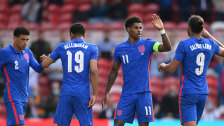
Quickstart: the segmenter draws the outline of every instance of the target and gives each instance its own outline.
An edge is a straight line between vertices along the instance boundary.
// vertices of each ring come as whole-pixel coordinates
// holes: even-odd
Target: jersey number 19
[[[79,64],[74,66],[74,70],[78,73],[82,72],[84,69],[84,53],[81,51],[77,51],[75,54],[74,61]],[[72,57],[72,53],[69,51],[67,51],[68,59],[68,72],[72,72],[72,60],[73,62]]]

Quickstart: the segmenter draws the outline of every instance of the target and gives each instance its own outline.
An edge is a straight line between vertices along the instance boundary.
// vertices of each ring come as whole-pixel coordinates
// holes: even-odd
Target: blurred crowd
[[[109,23],[116,21],[122,21],[128,16],[136,15],[142,17],[144,21],[150,21],[151,14],[144,12],[146,5],[149,5],[150,10],[156,9],[156,11],[150,11],[151,13],[155,12],[159,14],[163,21],[182,22],[182,21],[186,22],[191,14],[198,14],[202,16],[206,22],[211,23],[215,21],[224,21],[224,0],[6,0],[8,7],[12,8],[18,5],[22,5],[20,13],[22,18],[23,23],[31,23],[29,22],[40,24],[45,22],[60,23],[60,21],[77,22],[88,22],[90,25],[99,22]],[[180,70],[177,71],[173,74],[169,75],[158,72],[157,65],[163,62],[170,62],[174,55],[177,44],[177,42],[175,34],[169,34],[172,44],[172,48],[173,50],[167,53],[154,53],[151,62],[150,72],[152,84],[154,113],[156,118],[165,119],[174,119],[179,118],[178,101],[179,80]],[[29,99],[26,116],[28,118],[52,118],[56,109],[60,91],[61,81],[63,77],[63,73],[61,61],[59,60],[39,74],[30,69]],[[99,50],[99,60],[98,64],[99,72],[99,92],[97,102],[93,109],[94,113],[94,118],[113,118],[114,113],[120,95],[123,82],[122,81],[122,73],[120,72],[114,86],[111,91],[111,96],[108,100],[107,106],[105,110],[101,110],[101,103],[102,95],[105,90],[107,78],[113,61],[113,52],[117,43],[111,35],[111,31],[106,29],[103,33],[103,39],[95,42]],[[224,119],[224,59],[215,56],[213,58],[208,71],[208,84],[210,92],[202,119],[210,120],[215,119]],[[43,29],[39,29],[36,40],[32,41],[29,46],[38,62],[40,62],[39,57],[43,54],[49,55],[55,47],[52,47]],[[4,84],[2,76],[0,72],[0,118],[6,118],[6,112],[3,101]],[[60,39],[57,44],[70,40],[68,33],[64,31],[60,31]],[[0,48],[3,48],[3,43],[0,39]],[[219,27],[224,26],[223,22],[217,26]],[[62,10],[61,14],[55,14]]]

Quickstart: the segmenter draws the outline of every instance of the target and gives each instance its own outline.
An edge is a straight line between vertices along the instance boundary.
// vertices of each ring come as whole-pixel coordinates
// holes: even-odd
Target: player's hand
[[[43,62],[47,57],[44,53],[41,57],[40,55],[40,60]]]
[[[201,36],[205,38],[211,38],[211,36],[209,32],[204,28],[203,28]]]
[[[102,109],[103,111],[106,105],[107,100],[109,96],[108,94],[105,94],[102,100]]]
[[[159,30],[163,30],[164,28],[163,23],[159,16],[155,14],[153,14],[152,17],[152,22],[155,28]]]
[[[92,96],[90,100],[89,105],[88,104],[87,108],[91,108],[96,102],[97,96]]]
[[[165,63],[161,63],[158,67],[158,71],[160,72],[164,72],[164,67],[167,65]]]

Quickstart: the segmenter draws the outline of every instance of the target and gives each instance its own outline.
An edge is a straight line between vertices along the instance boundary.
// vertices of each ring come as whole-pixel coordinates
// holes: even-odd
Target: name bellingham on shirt
[[[196,49],[206,49],[211,50],[211,45],[207,44],[195,44],[190,46],[191,51],[195,50]]]
[[[71,48],[81,47],[85,49],[89,48],[88,47],[88,45],[81,43],[69,43],[71,44],[67,44],[63,47],[66,49]]]

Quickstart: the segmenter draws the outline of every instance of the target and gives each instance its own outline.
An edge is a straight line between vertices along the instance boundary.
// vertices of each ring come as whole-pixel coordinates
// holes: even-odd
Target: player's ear
[[[128,28],[126,29],[129,34],[130,31],[130,27],[126,27]]]

